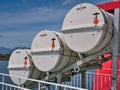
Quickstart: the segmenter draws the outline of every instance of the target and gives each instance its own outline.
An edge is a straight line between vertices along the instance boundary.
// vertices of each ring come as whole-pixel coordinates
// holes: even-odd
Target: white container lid
[[[40,32],[35,36],[35,37],[32,43],[31,50],[31,52],[33,60],[34,63],[37,68],[42,71],[49,71],[62,68],[63,67],[59,67],[59,66],[62,61],[61,62],[62,57],[63,56],[59,53],[62,52],[63,48],[60,46],[62,45],[59,39],[60,34],[56,32],[52,31],[45,30]],[[66,63],[68,62],[66,59]],[[64,62],[63,65],[64,67]]]
[[[106,23],[106,18],[102,11],[96,6],[91,4],[85,3],[84,3],[76,6],[71,9],[66,16],[63,23],[62,31],[64,35],[65,41],[69,48],[70,48],[74,51],[87,54],[94,53],[100,50],[106,46],[108,44],[109,40],[112,35],[108,34],[109,30],[106,29],[107,24]],[[108,26],[111,26],[111,22],[110,25]]]
[[[79,55],[75,52],[74,52],[70,49],[69,49],[64,40],[63,35],[63,34],[53,31],[48,30],[44,30],[40,32],[35,36],[35,38],[33,40],[31,48],[31,52],[33,60],[34,65],[41,71],[46,72],[55,72],[60,70],[64,68],[65,66],[70,65],[77,61],[78,59],[79,61],[78,56]]]
[[[10,76],[11,75],[18,76],[28,78],[31,76],[32,72],[33,71],[29,68],[33,66],[31,66],[31,61],[29,55],[28,57],[29,50],[24,50],[18,49],[14,51],[10,57],[8,67]],[[12,80],[15,84],[20,85],[18,84],[23,84],[27,81],[23,79],[19,81],[19,79],[17,78],[11,77]]]

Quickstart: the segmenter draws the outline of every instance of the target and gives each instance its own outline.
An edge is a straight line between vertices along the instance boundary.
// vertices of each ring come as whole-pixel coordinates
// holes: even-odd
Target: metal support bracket
[[[78,66],[82,64],[88,63],[89,62],[94,59],[95,59],[100,56],[106,53],[108,53],[112,51],[113,47],[113,37],[109,45],[105,48],[99,52],[91,55],[87,57],[80,60],[81,61],[76,62]]]

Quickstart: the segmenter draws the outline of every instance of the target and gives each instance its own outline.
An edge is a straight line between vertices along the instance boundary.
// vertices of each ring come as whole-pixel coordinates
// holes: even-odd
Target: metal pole
[[[3,74],[2,78],[2,82],[4,83],[5,80],[3,79],[5,78]],[[2,83],[2,90],[4,90],[4,86]]]
[[[81,74],[81,88],[85,88],[86,87],[85,83],[86,85],[85,78],[85,72],[87,71],[82,71]]]
[[[62,81],[62,74],[58,74],[57,77],[57,83],[61,84],[62,83],[61,79]],[[57,89],[55,90],[60,90],[62,88],[57,86],[56,87]]]
[[[38,90],[41,90],[40,82],[38,82]]]
[[[118,60],[119,46],[119,31],[120,27],[119,29],[120,25],[120,9],[116,8],[118,9],[115,9],[114,14],[114,41],[113,50],[112,63],[112,85],[111,90],[117,90],[118,85],[117,80],[118,82]]]

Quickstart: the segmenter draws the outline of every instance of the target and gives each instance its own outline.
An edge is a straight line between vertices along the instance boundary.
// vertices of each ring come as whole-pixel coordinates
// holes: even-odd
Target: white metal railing
[[[14,85],[1,82],[0,81],[0,85],[2,85],[2,90],[17,90],[15,89],[19,90],[17,89],[24,90],[31,90],[29,89],[18,86]]]
[[[37,90],[41,90],[41,88],[43,84],[48,85],[54,86],[54,90],[57,90],[57,88],[62,88],[64,90],[110,90],[110,89],[112,85],[112,76],[109,74],[103,74],[91,72],[86,72],[86,76],[85,74],[86,78],[85,77],[86,84],[85,82],[86,86],[87,89],[85,89],[81,88],[81,74],[78,74],[73,76],[71,81],[69,82],[65,82],[62,84],[53,83],[39,80],[36,80],[28,78],[21,77],[9,75],[7,74],[0,73],[0,78],[2,78],[1,82],[0,80],[0,85],[2,85],[2,90],[20,90],[18,89],[27,90],[31,90],[23,87],[22,87],[14,85],[9,84],[5,82],[5,77],[10,77],[19,78],[19,80],[23,79],[35,82],[37,82],[38,86],[37,85]],[[118,88],[120,88],[120,76],[118,76]]]
[[[2,90],[16,90],[16,89],[19,90],[19,89],[24,90],[31,90],[29,89],[15,85],[13,85],[5,83],[5,77],[12,77],[20,79],[19,80],[23,79],[22,80],[26,79],[24,80],[34,81],[32,82],[37,82],[38,84],[38,88],[37,86],[38,90],[41,90],[41,84],[46,84],[51,85],[55,87],[55,90],[59,89],[57,88],[62,88],[64,90],[69,90],[67,89],[74,90],[89,90],[87,89],[80,88],[72,86],[71,86],[60,84],[48,82],[44,81],[38,80],[27,78],[16,76],[6,74],[0,73],[0,77],[3,79],[0,81],[0,85],[2,85]],[[8,89],[8,88],[9,88],[10,89]]]
[[[85,84],[86,86],[85,87],[89,90],[110,90],[110,89],[112,85],[112,75],[108,74],[103,74],[92,72],[86,72],[85,79]],[[81,78],[81,74],[76,74],[78,75],[74,75],[72,78],[71,82],[66,82],[63,84],[72,86],[76,87],[80,87],[81,89],[81,82],[82,84]],[[118,76],[118,86],[119,90],[120,90],[120,76]]]

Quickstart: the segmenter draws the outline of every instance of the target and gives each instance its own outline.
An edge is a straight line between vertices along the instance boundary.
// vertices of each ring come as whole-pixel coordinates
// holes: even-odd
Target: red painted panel
[[[109,12],[112,12],[113,13],[115,8],[120,8],[120,0],[119,1],[107,2],[109,3],[98,4],[97,6]]]
[[[112,60],[111,60],[109,61],[108,61],[102,64],[103,68],[102,66],[102,69],[96,69],[96,72],[94,78],[93,90],[110,90],[110,89],[112,85],[112,77],[111,79],[112,71]],[[118,75],[120,76],[120,58],[119,56],[118,65]],[[118,79],[118,90],[120,90],[120,77]],[[108,56],[107,54],[106,56]]]

